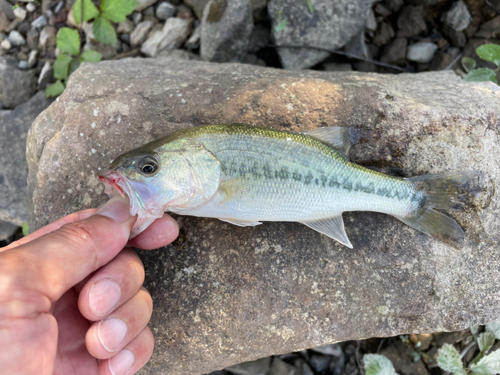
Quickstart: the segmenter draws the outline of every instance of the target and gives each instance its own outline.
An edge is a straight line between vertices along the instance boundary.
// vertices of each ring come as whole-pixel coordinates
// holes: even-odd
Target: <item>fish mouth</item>
[[[130,201],[130,214],[133,216],[137,215],[137,219],[131,231],[131,239],[142,232],[155,220],[163,216],[165,210],[158,206],[155,194],[145,182],[139,181],[134,181],[127,178],[119,172],[113,171],[107,171],[97,176],[100,181],[105,185],[105,193],[111,198],[120,194],[123,197],[127,196]]]

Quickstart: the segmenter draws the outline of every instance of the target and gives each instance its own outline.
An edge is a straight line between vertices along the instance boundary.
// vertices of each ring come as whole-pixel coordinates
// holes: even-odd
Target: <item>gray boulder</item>
[[[17,231],[18,227],[18,226],[15,225],[8,222],[2,221],[0,219],[0,241],[3,241],[9,238]]]
[[[5,108],[13,108],[27,101],[35,94],[37,81],[35,70],[24,71],[17,68],[18,61],[12,57],[0,57],[0,101]]]
[[[345,46],[359,31],[364,29],[369,10],[373,2],[372,0],[340,0],[336,1],[324,0],[311,1],[313,9],[311,14],[307,1],[285,0],[271,0],[268,5],[269,18],[272,22],[272,34],[276,45],[303,47],[317,47],[329,50],[335,50]],[[285,69],[301,69],[308,68],[320,62],[329,56],[329,52],[307,48],[278,48],[278,52]]]
[[[0,221],[6,222],[20,226],[27,221],[26,198],[28,170],[26,160],[26,139],[28,131],[32,123],[39,114],[48,107],[52,100],[46,98],[44,92],[39,92],[30,100],[26,103],[18,106],[15,110],[8,110],[0,111]]]
[[[203,16],[203,11],[205,7],[210,0],[184,0],[185,4],[192,8],[197,18],[201,20]]]
[[[199,375],[274,354],[296,351],[340,341],[411,333],[455,330],[496,320],[500,314],[498,244],[500,240],[500,196],[498,155],[500,151],[498,124],[500,116],[500,88],[492,83],[467,83],[450,71],[418,74],[382,75],[351,72],[286,71],[239,64],[216,64],[166,59],[129,59],[82,65],[73,75],[63,95],[35,120],[28,138],[30,225],[32,231],[68,213],[100,205],[108,199],[95,175],[121,153],[176,130],[202,124],[239,122],[297,131],[332,125],[357,127],[361,140],[350,150],[353,162],[403,176],[473,170],[485,172],[482,190],[462,212],[450,212],[468,234],[464,247],[457,251],[414,230],[388,215],[366,212],[344,213],[346,230],[355,249],[350,249],[300,224],[277,222],[242,229],[214,219],[177,216],[181,229],[180,237],[172,245],[157,251],[139,251],[147,272],[145,284],[155,301],[150,326],[157,339],[154,355],[141,374]]]
[[[211,0],[204,9],[201,25],[200,54],[203,59],[207,61],[222,62],[242,62],[247,54],[250,36],[253,28],[252,6],[249,0]]]

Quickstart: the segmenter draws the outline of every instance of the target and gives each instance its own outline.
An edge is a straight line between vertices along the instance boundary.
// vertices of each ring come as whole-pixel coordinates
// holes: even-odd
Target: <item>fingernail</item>
[[[110,372],[114,375],[125,375],[129,371],[133,364],[135,360],[135,356],[130,350],[124,349],[116,355],[110,359],[108,363]]]
[[[117,283],[110,279],[106,278],[98,281],[91,286],[89,293],[89,301],[90,307],[93,313],[98,316],[105,316],[109,314],[119,301],[121,296],[121,291],[120,287]]]
[[[117,350],[124,339],[127,333],[127,326],[122,320],[115,318],[110,318],[101,321],[98,326],[98,336],[104,348],[109,352],[113,352]]]
[[[130,212],[130,202],[128,198],[119,196],[116,196],[111,199],[103,206],[98,210],[96,214],[108,217],[116,221],[121,223],[127,221],[131,217]]]

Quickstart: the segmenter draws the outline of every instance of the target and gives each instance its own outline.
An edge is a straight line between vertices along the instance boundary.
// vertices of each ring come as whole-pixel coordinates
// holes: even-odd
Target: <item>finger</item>
[[[16,248],[0,253],[0,278],[4,276],[0,283],[0,289],[27,290],[37,292],[46,297],[52,302],[58,300],[65,291],[82,280],[88,275],[113,259],[123,248],[126,244],[130,235],[130,230],[136,219],[130,216],[128,199],[116,197],[110,201],[94,215],[82,221],[66,224],[54,231]]]
[[[21,245],[29,242],[44,235],[54,231],[66,224],[75,222],[83,220],[91,216],[96,213],[97,209],[86,209],[88,210],[79,211],[66,216],[59,219],[22,238],[16,241],[1,249],[0,251],[4,251]]]
[[[111,358],[100,362],[99,369],[99,375],[130,375],[134,374],[142,368],[150,359],[154,348],[154,338],[150,329],[147,326],[142,332],[121,351]]]
[[[90,354],[96,358],[105,359],[112,357],[123,348],[139,334],[146,326],[152,314],[152,299],[149,293],[143,287],[130,300],[116,310],[107,318],[93,324],[88,331],[86,337],[86,345]]]
[[[124,249],[109,263],[100,269],[90,278],[81,291],[79,297],[78,304],[81,314],[89,320],[94,321],[101,320],[117,308],[134,296],[139,290],[144,281],[145,274],[143,264],[135,252],[130,249]]]
[[[176,221],[169,215],[165,214],[162,218],[156,220],[143,232],[129,241],[129,245],[142,249],[155,249],[169,244],[177,238],[179,233],[179,227]]]

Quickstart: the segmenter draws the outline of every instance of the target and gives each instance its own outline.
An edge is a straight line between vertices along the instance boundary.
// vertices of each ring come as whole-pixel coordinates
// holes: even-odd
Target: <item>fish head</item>
[[[121,155],[113,162],[108,170],[100,174],[98,179],[105,184],[105,192],[111,197],[119,194],[123,196],[127,195],[130,200],[130,213],[138,217],[132,231],[132,237],[142,232],[156,219],[162,217],[165,211],[172,211],[177,212],[203,204],[213,195],[218,188],[220,175],[220,166],[218,161],[206,150],[202,147],[188,147],[184,144],[180,145],[175,142],[153,150],[143,147],[133,150]]]

